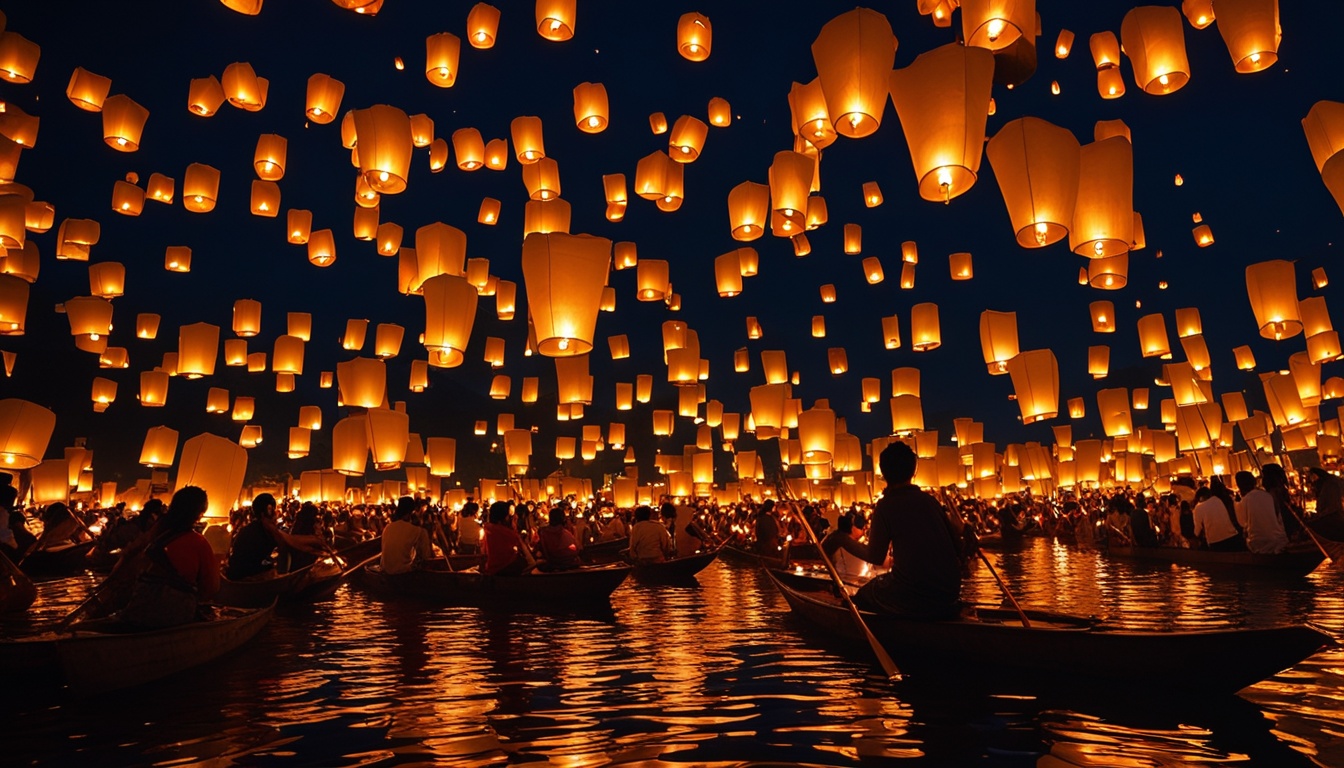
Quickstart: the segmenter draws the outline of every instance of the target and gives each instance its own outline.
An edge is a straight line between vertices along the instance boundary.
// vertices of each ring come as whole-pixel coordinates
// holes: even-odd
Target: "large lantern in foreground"
[[[1115,256],[1130,250],[1133,242],[1134,211],[1133,202],[1133,149],[1128,140],[1117,136],[1081,146],[1077,195],[1069,237],[1070,250],[1089,259]]]
[[[825,24],[811,48],[830,119],[837,133],[852,138],[861,138],[875,132],[879,128],[887,98],[888,84],[898,42],[885,15],[871,9],[857,8],[833,19]]]
[[[456,275],[441,274],[424,281],[422,288],[426,309],[426,324],[423,343],[430,352],[430,364],[440,367],[454,367],[461,364],[474,321],[478,298],[478,290],[464,278]]]
[[[54,412],[33,403],[21,399],[9,398],[0,401],[0,470],[22,470],[34,467],[42,461],[56,423]]]
[[[988,142],[987,151],[1019,245],[1028,248],[1044,247],[1062,239],[1069,233],[1078,194],[1080,159],[1080,145],[1071,131],[1034,117],[1026,117],[1008,123]]]
[[[556,357],[586,354],[592,350],[594,329],[611,261],[611,241],[599,237],[554,233],[528,235],[523,244],[522,266],[530,312],[535,329],[538,351],[543,355]]]
[[[208,519],[227,519],[232,508],[240,493],[247,466],[247,451],[236,443],[215,435],[206,433],[189,439],[183,446],[182,453],[178,466],[175,491],[187,486],[197,486],[206,491],[209,501],[209,506],[204,516]]]
[[[405,112],[395,107],[379,104],[366,109],[353,110],[354,124],[358,140],[357,151],[360,169],[366,183],[378,194],[398,194],[406,189],[412,152],[414,147],[410,118]]]
[[[1007,368],[1013,383],[1023,423],[1025,424],[1052,418],[1058,415],[1059,393],[1058,364],[1053,352],[1047,349],[1022,352],[1007,361]]]
[[[1247,289],[1252,309],[1262,337],[1277,340],[1294,337],[1302,331],[1299,303],[1297,299],[1294,263],[1284,260],[1270,260],[1248,266],[1245,271]]]
[[[1186,54],[1181,13],[1176,8],[1167,6],[1142,6],[1131,9],[1124,17],[1121,28],[1122,49],[1131,61],[1136,82],[1146,92],[1157,96],[1176,92],[1190,80],[1190,68]]]

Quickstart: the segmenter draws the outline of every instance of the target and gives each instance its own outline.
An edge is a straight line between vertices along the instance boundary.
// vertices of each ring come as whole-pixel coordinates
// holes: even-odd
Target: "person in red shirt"
[[[544,563],[538,567],[546,571],[557,571],[575,569],[582,565],[579,555],[577,541],[572,531],[567,527],[566,511],[563,506],[557,506],[549,511],[549,525],[539,529],[539,547]]]
[[[484,547],[486,554],[486,562],[482,569],[486,575],[512,576],[522,574],[529,568],[525,553],[526,545],[515,530],[508,523],[511,505],[505,501],[496,501],[489,509],[488,521],[484,526]]]
[[[147,547],[136,556],[145,564],[132,589],[128,604],[116,614],[118,621],[141,628],[157,628],[186,623],[196,619],[198,603],[214,596],[220,588],[220,576],[216,557],[207,539],[193,528],[208,508],[208,496],[202,488],[187,485],[175,493],[165,514],[154,526]]]

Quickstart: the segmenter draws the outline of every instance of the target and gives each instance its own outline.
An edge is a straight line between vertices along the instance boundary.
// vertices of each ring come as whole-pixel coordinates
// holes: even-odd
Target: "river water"
[[[1005,689],[973,692],[929,681],[889,683],[863,649],[833,645],[791,621],[787,606],[760,571],[719,560],[688,586],[652,586],[629,581],[613,593],[610,611],[564,615],[381,602],[348,584],[325,604],[281,609],[265,631],[242,650],[211,665],[141,688],[84,700],[19,697],[0,680],[4,766],[343,766],[548,764],[572,768],[609,765],[806,765],[1031,766],[1051,750],[1094,765],[1160,766],[1189,765],[1344,766],[1344,650],[1328,650],[1236,696],[1191,700],[1162,696],[1126,700],[1093,685],[1066,692]],[[1020,551],[987,554],[1024,605],[1099,616],[1133,628],[1190,629],[1307,621],[1344,636],[1344,574],[1322,568],[1308,577],[1236,580],[1182,568],[1133,565],[1034,539]],[[37,618],[63,616],[95,582],[83,576],[40,584]],[[1000,594],[987,569],[980,565],[965,588],[966,598],[997,603]],[[1106,659],[1066,658],[1060,665],[1084,667]]]

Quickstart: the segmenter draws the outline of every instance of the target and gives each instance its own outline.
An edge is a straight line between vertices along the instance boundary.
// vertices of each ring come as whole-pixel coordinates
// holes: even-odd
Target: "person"
[[[1133,508],[1126,498],[1118,494],[1107,501],[1108,512],[1105,519],[1105,524],[1108,541],[1113,541],[1116,545],[1127,546],[1134,544],[1131,529],[1131,518],[1129,511]]]
[[[287,545],[290,571],[297,570],[311,565],[316,562],[319,556],[334,554],[334,550],[326,540],[324,526],[324,520],[317,506],[305,501],[295,517],[289,534],[285,539]]]
[[[1288,543],[1287,535],[1271,494],[1257,487],[1255,475],[1245,470],[1236,473],[1234,480],[1242,497],[1236,504],[1236,515],[1246,536],[1246,546],[1252,552],[1266,554],[1276,554],[1284,551]]]
[[[1262,487],[1274,498],[1276,509],[1290,539],[1302,532],[1301,510],[1293,500],[1286,471],[1277,463],[1266,463],[1261,466]]]
[[[1123,496],[1114,497],[1128,507],[1127,511],[1130,519],[1130,531],[1135,546],[1148,547],[1158,547],[1157,533],[1154,529],[1146,499],[1142,494],[1139,498],[1140,503],[1136,505],[1131,503]]]
[[[1325,538],[1337,541],[1344,540],[1344,496],[1341,479],[1319,467],[1312,467],[1308,473],[1308,482],[1316,499],[1315,515],[1311,522],[1311,528]]]
[[[868,561],[874,559],[869,555],[868,547],[854,537],[854,516],[847,512],[839,518],[835,529],[827,534],[821,543],[822,552],[829,558],[842,578],[848,577],[855,578],[863,576]]]
[[[626,538],[630,535],[622,513],[620,509],[612,508],[612,515],[610,519],[603,528],[600,538],[601,541],[611,541]]]
[[[230,580],[255,580],[272,576],[276,566],[275,559],[276,550],[284,544],[275,522],[276,501],[270,493],[261,493],[254,498],[248,514],[249,522],[238,530],[233,539],[226,562],[225,575]]]
[[[484,527],[484,546],[487,559],[481,571],[488,575],[511,576],[521,575],[527,571],[528,567],[527,557],[524,553],[526,545],[517,532],[509,523],[511,504],[506,501],[497,501],[489,507],[488,520]]]
[[[473,501],[465,503],[459,515],[457,553],[467,555],[478,555],[481,550],[481,541],[483,537],[482,526],[478,519],[479,505]]]
[[[419,505],[413,497],[404,496],[399,499],[391,521],[382,532],[380,564],[384,573],[390,575],[404,574],[421,567],[434,556],[430,536],[427,530],[414,522],[413,515]]]
[[[629,553],[631,561],[637,564],[646,564],[664,562],[669,555],[676,554],[671,536],[664,524],[652,520],[652,509],[647,505],[640,505],[635,511],[635,522],[630,531]]]
[[[13,509],[17,496],[17,489],[8,482],[9,475],[3,475],[6,480],[0,487],[0,553],[12,560],[18,560],[22,553],[15,530],[11,525]]]
[[[869,609],[927,619],[955,618],[960,612],[961,565],[958,541],[941,506],[934,498],[911,483],[917,462],[916,454],[906,443],[892,442],[879,455],[879,466],[887,484],[884,494],[875,507],[870,521],[868,551],[864,559],[875,565],[883,565],[890,551],[891,567],[888,572],[872,579],[855,594],[855,602]]]
[[[1222,500],[1216,497],[1208,486],[1197,489],[1195,496],[1196,503],[1193,511],[1195,536],[1203,538],[1207,549],[1214,551],[1245,551],[1246,547],[1241,536],[1237,531]]]
[[[567,525],[567,512],[562,506],[556,506],[549,511],[549,524],[539,529],[539,547],[544,564],[537,566],[544,571],[559,571],[575,569],[581,566],[576,538]]]
[[[676,557],[684,557],[695,554],[701,550],[709,547],[709,537],[695,521],[695,509],[691,507],[678,507],[670,503],[665,503],[662,507],[662,516],[673,538]],[[680,522],[684,519],[685,523]]]
[[[755,522],[755,538],[756,552],[760,555],[770,557],[779,557],[780,539],[780,524],[774,513],[775,503],[773,499],[767,499],[758,510]]]
[[[214,596],[220,588],[220,575],[210,543],[193,529],[208,507],[208,497],[204,490],[195,486],[185,486],[174,494],[166,512],[154,526],[152,537],[142,551],[123,550],[124,567],[143,567],[133,585],[126,605],[112,615],[115,621],[140,629],[158,628],[182,624],[195,620],[200,602]]]

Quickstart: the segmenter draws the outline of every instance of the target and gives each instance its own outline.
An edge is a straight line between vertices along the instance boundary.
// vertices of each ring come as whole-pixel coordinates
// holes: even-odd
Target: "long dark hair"
[[[194,486],[185,486],[177,491],[173,496],[166,512],[160,522],[160,527],[163,532],[181,533],[191,529],[208,508],[208,498],[204,489]]]

